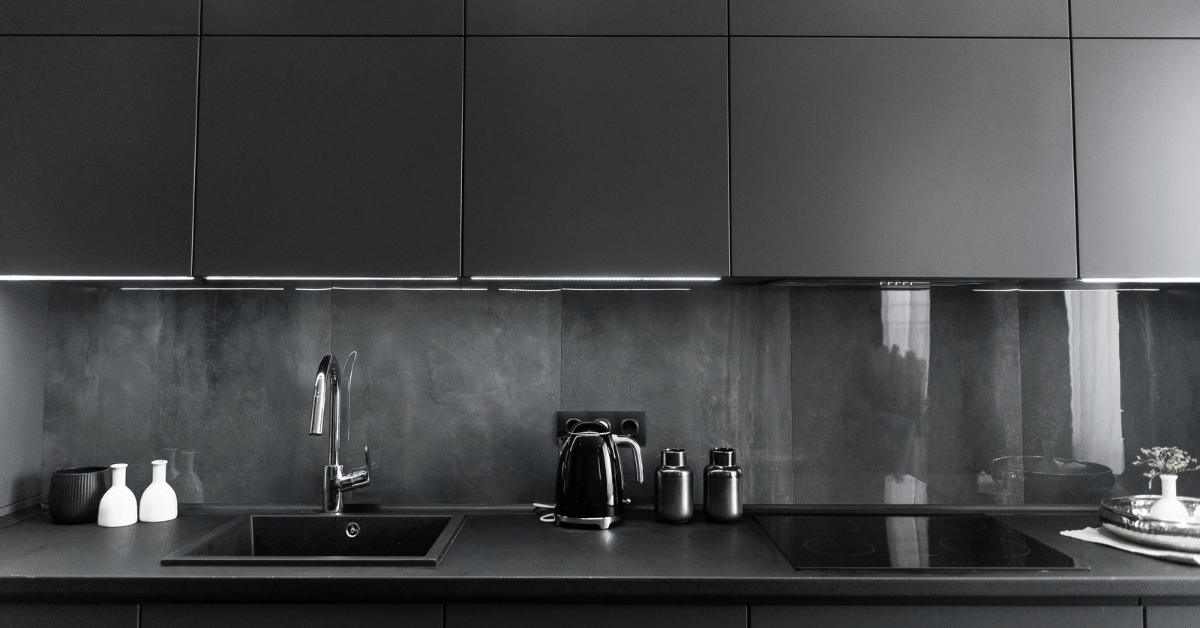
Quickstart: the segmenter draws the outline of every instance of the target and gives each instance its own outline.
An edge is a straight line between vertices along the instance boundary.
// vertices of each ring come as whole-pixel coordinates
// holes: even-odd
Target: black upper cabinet
[[[1193,38],[1200,37],[1200,3],[1195,0],[1139,0],[1135,2],[1128,0],[1072,0],[1072,34],[1077,37],[1136,37],[1140,38],[1173,37]]]
[[[459,271],[460,149],[463,43],[460,37],[404,38],[348,37],[205,37],[203,46],[197,169],[195,263],[196,275],[313,276],[457,276]]]
[[[1028,278],[1076,278],[1070,62],[1069,43],[1064,40],[733,38],[731,51],[732,269],[736,276],[769,276],[940,278],[997,277]]]
[[[726,38],[469,38],[467,54],[464,167],[464,275],[608,275],[726,275],[728,271],[727,46]]]
[[[726,0],[467,0],[467,33],[474,35],[707,35],[727,36],[728,6]]]
[[[197,53],[197,37],[135,37],[9,36],[0,39],[0,189],[0,274],[115,275],[188,275],[190,262]]]
[[[937,36],[960,37],[1068,37],[1068,0],[729,0],[730,28],[733,35],[842,36]]]
[[[20,34],[125,35],[150,34],[198,34],[200,10],[200,0],[0,0],[0,35]]]
[[[463,35],[464,0],[204,0],[203,34],[208,35]]]
[[[1081,275],[1095,278],[1200,277],[1200,246],[1196,245],[1200,226],[1200,53],[1200,40],[1081,40],[1074,43]]]

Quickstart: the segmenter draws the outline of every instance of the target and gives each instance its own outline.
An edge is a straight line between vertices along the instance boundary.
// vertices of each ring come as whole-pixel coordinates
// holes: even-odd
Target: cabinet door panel
[[[1075,80],[1078,165],[1080,262],[1082,276],[1107,278],[1200,277],[1200,252],[1195,235],[1200,232],[1200,91],[1200,41],[1084,40],[1075,42]]]
[[[1068,0],[898,0],[730,0],[730,25],[732,35],[863,36],[1037,37],[1068,37]]]
[[[1072,0],[1072,34],[1076,37],[1200,37],[1200,4],[1192,0],[1140,0],[1136,3],[1125,0]]]
[[[143,605],[141,628],[208,628],[216,626],[227,628],[327,628],[331,626],[373,626],[393,628],[442,628],[442,608],[439,604],[157,604]]]
[[[494,35],[727,35],[728,6],[725,0],[470,0],[467,15],[468,34]]]
[[[1150,606],[1145,609],[1145,628],[1194,628],[1200,621],[1200,607],[1194,606]]]
[[[188,275],[190,262],[197,53],[197,37],[10,37],[0,38],[0,148],[0,274],[111,275]]]
[[[953,278],[1074,278],[1076,270],[1069,50],[1065,40],[733,38],[731,60],[732,274],[746,276]]]
[[[90,628],[138,628],[138,604],[0,604],[0,626],[12,628],[76,628],[83,626]]]
[[[463,34],[464,0],[205,0],[203,16],[203,34],[210,35],[458,35]]]
[[[468,40],[464,164],[464,272],[468,275],[535,276],[596,275],[726,275],[728,270],[727,45],[725,38],[472,38]]]
[[[1120,607],[1063,607],[1047,606],[1025,607],[1001,606],[956,606],[934,607],[908,606],[847,606],[843,607],[799,606],[751,606],[754,628],[805,628],[819,626],[825,628],[926,628],[933,626],[964,628],[1010,628],[1015,625],[1024,628],[1142,628],[1141,608],[1136,606]]]
[[[394,277],[458,275],[462,41],[461,37],[409,38],[206,37],[203,50],[198,155],[195,271],[199,275]]]
[[[445,628],[560,628],[568,626],[572,628],[661,628],[665,626],[696,628],[747,628],[746,606],[698,606],[646,605],[534,605],[512,604],[451,604],[446,606]]]
[[[200,0],[0,0],[0,35],[23,34],[98,35],[167,35],[171,34],[198,35],[200,11]]]

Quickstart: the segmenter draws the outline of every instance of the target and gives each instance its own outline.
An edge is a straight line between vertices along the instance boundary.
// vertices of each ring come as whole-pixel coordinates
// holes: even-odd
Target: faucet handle
[[[342,492],[347,492],[370,485],[370,461],[369,448],[364,447],[364,452],[366,460],[366,466],[352,470],[348,473],[344,475],[339,475],[336,482],[338,489]]]

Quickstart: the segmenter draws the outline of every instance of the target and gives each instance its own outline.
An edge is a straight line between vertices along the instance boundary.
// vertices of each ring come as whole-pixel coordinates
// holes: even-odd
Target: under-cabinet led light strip
[[[1079,281],[1086,283],[1200,283],[1200,277],[1150,277],[1146,278],[1083,278]]]
[[[25,281],[150,281],[190,281],[195,278],[184,276],[113,276],[65,275],[0,275],[0,281],[20,282]]]
[[[403,281],[457,281],[458,277],[329,277],[295,276],[207,276],[206,279],[212,281],[281,281],[285,282],[294,281],[352,281],[356,282],[367,281],[386,281],[390,282]]]
[[[296,291],[330,291],[334,290],[349,291],[486,291],[489,289],[482,287],[346,287],[339,286],[335,287],[325,287],[315,288],[297,287]]]
[[[496,276],[473,276],[469,278],[476,281],[542,282],[547,281],[570,282],[671,282],[687,283],[714,282],[720,281],[722,277],[697,276],[655,277],[632,276]]]
[[[280,287],[121,287],[120,290],[125,291],[281,291],[286,288]]]

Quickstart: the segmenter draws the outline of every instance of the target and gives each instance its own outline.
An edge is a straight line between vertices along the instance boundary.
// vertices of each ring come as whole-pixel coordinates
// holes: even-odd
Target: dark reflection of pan
[[[1042,504],[1084,504],[1097,503],[1108,494],[1115,481],[1111,468],[1097,463],[1060,458],[1054,459],[1062,465],[1076,463],[1084,467],[1080,473],[1054,473],[1036,470],[1043,461],[1042,456],[1007,456],[992,460],[991,475],[998,482],[1018,482],[1013,488],[1023,482],[1025,503]]]

